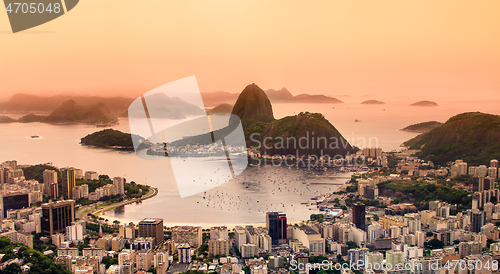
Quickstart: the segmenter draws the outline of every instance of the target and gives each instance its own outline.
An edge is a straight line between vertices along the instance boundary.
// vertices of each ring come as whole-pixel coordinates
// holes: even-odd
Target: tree
[[[118,260],[119,259],[115,258],[109,256],[105,256],[104,258],[103,256],[102,263],[107,267],[105,268],[109,268],[110,265],[118,264]]]
[[[20,266],[16,263],[11,263],[4,269],[2,273],[9,274],[16,274],[21,273],[21,271]]]
[[[106,180],[110,180],[110,177],[107,175],[103,174],[98,176],[99,180],[103,180],[102,181]]]
[[[355,242],[351,241],[349,241],[346,243],[348,247],[348,249],[353,249],[358,248],[358,246]]]
[[[205,244],[202,244],[198,250],[199,253],[202,253],[208,250],[208,244],[204,243]]]
[[[444,243],[441,241],[437,239],[433,239],[424,243],[424,246],[431,249],[439,249],[443,247],[444,247]]]

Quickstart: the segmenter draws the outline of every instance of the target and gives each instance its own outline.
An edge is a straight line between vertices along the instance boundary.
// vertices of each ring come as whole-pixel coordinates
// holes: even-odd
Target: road
[[[132,203],[150,198],[157,194],[157,189],[149,187],[149,193],[139,198],[128,199],[121,202],[112,204],[101,208],[97,208],[105,202],[98,202],[94,204],[88,205],[78,208],[77,213],[76,211],[75,217],[81,220],[85,220],[87,222],[99,224],[89,217],[89,214],[96,212],[102,212],[124,205]],[[94,208],[94,210],[90,209]],[[90,210],[87,212],[85,211]]]

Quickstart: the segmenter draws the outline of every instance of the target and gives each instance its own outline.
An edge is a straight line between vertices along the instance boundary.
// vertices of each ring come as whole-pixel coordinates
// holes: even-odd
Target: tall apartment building
[[[75,210],[74,212],[75,200],[66,200],[64,201],[50,202],[42,205],[42,232],[51,236],[56,233],[66,233],[66,227],[71,225],[75,218]]]
[[[72,191],[76,184],[76,178],[75,169],[71,167],[72,168],[63,168],[61,169],[62,177],[62,183],[61,181],[62,187],[62,195],[64,199],[72,199]]]
[[[480,175],[474,175],[474,177],[472,179],[472,191],[475,192],[480,192],[484,190],[484,176]]]
[[[293,238],[301,242],[309,251],[310,256],[314,256],[323,255],[325,252],[325,241],[317,231],[308,226],[302,227],[295,227],[293,231]]]
[[[121,177],[114,177],[113,180],[113,184],[116,188],[117,190],[117,194],[124,196],[125,195],[124,184],[125,179]]]
[[[358,204],[354,204],[352,208],[352,216],[353,222],[357,228],[364,230],[366,229],[365,226],[365,213],[366,215],[365,209],[365,205],[360,203],[356,203]]]
[[[256,256],[260,255],[259,254],[258,246],[255,244],[243,244],[241,248],[241,256],[244,258],[248,258]]]
[[[179,263],[184,264],[192,263],[191,262],[191,247],[188,245],[190,244],[182,244],[178,246],[178,257]]]
[[[483,182],[484,190],[491,190],[495,189],[495,178],[493,177],[487,176],[489,177],[484,178]]]
[[[86,226],[85,221],[80,220],[76,222],[72,222],[71,226],[67,226],[66,229],[66,237],[67,241],[74,242],[83,241],[83,238],[86,233]]]
[[[86,171],[84,176],[85,178],[85,180],[98,180],[98,176],[99,176],[97,172],[91,171]]]
[[[139,237],[151,237],[155,239],[155,241],[154,245],[158,244],[164,240],[163,225],[163,219],[153,218],[148,218],[150,219],[145,219],[140,222],[139,223]]]
[[[145,271],[151,268],[154,256],[154,253],[150,250],[141,250],[140,252],[136,253],[136,270],[140,270]]]
[[[135,237],[135,227],[133,226],[120,226],[119,231],[119,235],[123,236],[126,239],[134,239]]]
[[[479,166],[478,175],[485,177],[487,176],[487,166],[485,165],[481,165]]]
[[[373,158],[377,158],[382,157],[382,149],[380,148],[364,148],[363,151],[363,155],[368,158],[369,157]]]
[[[157,269],[157,273],[162,273],[162,274],[166,273],[167,270],[169,266],[169,259],[170,255],[168,251],[163,251],[159,252],[155,252],[157,253],[154,255],[153,263],[153,266]]]
[[[470,241],[468,242],[461,242],[459,245],[459,253],[462,258],[463,258],[470,255],[476,254],[480,254],[482,251],[481,243],[479,242]]]
[[[495,178],[495,180],[498,176],[498,168],[494,167],[489,167],[488,170],[488,176],[492,178]]]
[[[286,214],[277,212],[267,212],[266,217],[266,226],[268,233],[271,237],[273,245],[285,244],[287,240],[287,219]]]
[[[479,170],[479,167],[475,166],[470,166],[469,169],[469,175],[473,175],[473,176],[478,174]]]
[[[239,226],[236,226],[235,229],[234,237],[235,239],[235,244],[238,250],[241,252],[241,246],[244,244],[246,244],[246,231],[243,227]]]
[[[499,167],[499,161],[495,159],[494,159],[490,161],[490,167],[494,167],[498,169]]]
[[[469,229],[473,232],[479,233],[481,231],[481,227],[484,225],[485,221],[485,214],[483,211],[479,210],[473,210],[470,212],[471,224],[471,229]]]
[[[55,183],[57,187],[57,173],[55,170],[51,170],[47,169],[43,171],[43,178],[44,190],[44,194],[45,196],[49,196],[55,198],[57,198],[57,196],[52,196],[51,186]]]
[[[229,240],[225,239],[217,239],[215,240],[209,240],[208,243],[208,253],[213,256],[225,256],[229,255],[229,247],[230,243]]]
[[[186,243],[193,247],[194,248],[198,248],[201,246],[202,242],[202,228],[200,227],[186,226],[177,226],[172,228],[172,238],[175,243]]]
[[[210,230],[210,240],[214,240],[223,239],[227,240],[229,239],[228,235],[228,231],[227,227],[223,226],[219,227],[211,227]]]

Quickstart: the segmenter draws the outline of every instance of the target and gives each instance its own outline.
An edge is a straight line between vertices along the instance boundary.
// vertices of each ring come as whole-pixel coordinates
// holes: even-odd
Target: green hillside
[[[98,147],[107,148],[116,148],[128,150],[133,150],[134,148],[132,139],[132,135],[128,133],[124,133],[117,130],[110,129],[106,129],[101,131],[95,132],[86,136],[81,139],[81,145],[90,145]]]
[[[421,134],[403,144],[412,149],[422,149],[418,156],[427,160],[431,160],[438,164],[443,164],[457,159],[461,159],[472,165],[489,164],[490,159],[500,159],[500,116],[476,112],[470,112],[457,115],[449,119],[445,124],[426,133]]]

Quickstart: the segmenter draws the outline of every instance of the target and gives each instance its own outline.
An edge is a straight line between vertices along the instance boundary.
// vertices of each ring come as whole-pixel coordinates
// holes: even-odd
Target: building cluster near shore
[[[83,170],[70,167],[57,169],[50,164],[46,164],[49,168],[43,170],[43,182],[32,179],[28,180],[25,179],[23,168],[29,166],[18,166],[17,161],[13,160],[4,162],[0,166],[0,181],[1,209],[3,218],[9,216],[9,211],[24,208],[29,208],[32,204],[36,204],[48,199],[57,200],[66,200],[70,199],[74,200],[85,199],[96,201],[106,196],[125,195],[125,188],[124,190],[125,179],[121,177],[114,177],[111,184],[107,184],[89,193],[89,188],[88,184],[76,185],[76,179],[94,180],[99,180],[98,173],[91,171],[86,171],[84,175]],[[61,175],[58,180],[58,171]]]
[[[76,185],[76,179],[99,180],[97,172],[89,171],[85,172],[75,168],[62,168],[58,169],[49,163],[44,166],[51,167],[42,171],[43,182],[32,179],[26,180],[23,168],[30,167],[18,165],[17,160],[3,162],[0,166],[0,218],[1,222],[0,229],[0,236],[5,236],[12,241],[33,247],[33,233],[43,233],[50,237],[56,234],[65,234],[68,227],[79,226],[78,231],[84,231],[85,222],[75,223],[75,200],[86,199],[96,201],[105,196],[120,195],[125,195],[124,184],[124,178],[116,177],[112,179],[112,184],[107,184],[89,193],[89,186],[85,184]],[[69,237],[71,243],[75,237]],[[58,171],[61,175],[58,180]],[[53,242],[65,242],[59,240]],[[83,236],[77,239],[82,240]],[[68,237],[58,237],[63,239]]]
[[[255,217],[266,222],[265,226],[240,225],[230,229],[226,226],[217,226],[206,229],[199,226],[164,226],[163,219],[148,217],[136,224],[106,224],[97,220],[76,220],[75,215],[75,197],[94,198],[98,195],[123,195],[123,179],[115,177],[113,183],[88,194],[88,188],[71,184],[79,176],[93,180],[99,175],[91,172],[81,173],[72,168],[61,169],[64,184],[62,199],[44,203],[39,207],[12,208],[4,211],[0,235],[33,248],[33,238],[38,235],[41,242],[56,245],[57,252],[43,251],[71,273],[110,273],[125,274],[154,272],[160,274],[191,271],[248,274],[289,273],[315,273],[331,264],[349,264],[349,269],[336,269],[339,273],[348,274],[360,272],[372,274],[486,274],[498,272],[498,260],[500,256],[500,211],[498,180],[498,160],[491,160],[490,166],[468,167],[464,161],[458,160],[446,166],[437,168],[430,162],[424,162],[408,152],[396,153],[395,174],[370,176],[379,168],[388,165],[387,155],[376,149],[361,151],[373,166],[360,168],[358,173],[337,192],[320,194],[311,198],[310,206],[317,206],[321,213],[311,215],[311,219],[291,225],[284,212],[268,212]],[[459,209],[461,205],[451,204],[444,201],[430,201],[424,209],[406,201],[397,202],[398,197],[384,197],[377,186],[389,180],[407,182],[417,179],[438,186],[438,177],[447,181],[457,181],[452,187],[470,191],[471,207]],[[56,174],[44,171],[44,184],[22,179],[22,171],[10,172],[19,169],[11,162],[5,162],[4,178],[1,191],[38,191],[48,198],[55,194],[51,186]],[[460,183],[463,176],[471,179],[469,184]],[[3,269],[9,261],[0,264]]]

